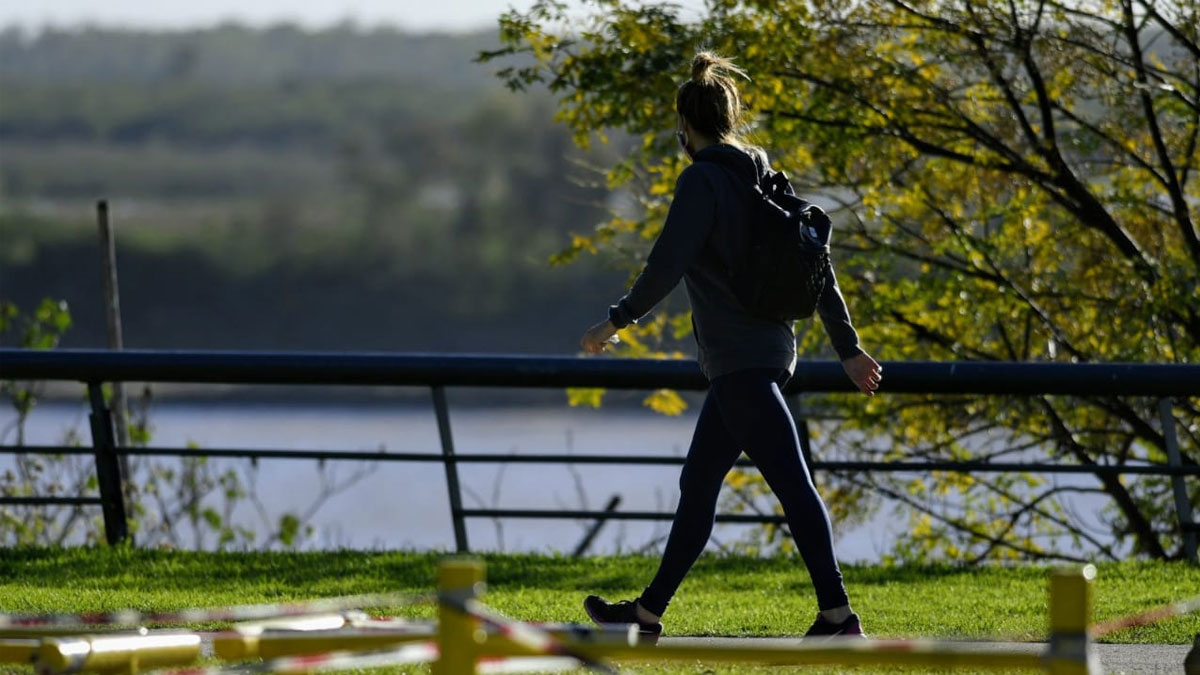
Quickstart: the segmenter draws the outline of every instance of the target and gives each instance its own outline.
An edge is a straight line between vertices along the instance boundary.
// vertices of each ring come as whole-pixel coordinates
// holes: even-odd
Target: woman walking
[[[628,293],[609,309],[608,319],[590,328],[580,342],[589,353],[601,353],[618,330],[641,319],[683,279],[691,308],[700,368],[710,383],[680,477],[680,499],[661,562],[655,577],[636,600],[611,603],[592,595],[583,602],[587,612],[597,623],[637,623],[644,638],[655,641],[662,630],[661,617],[689,569],[706,546],[713,527],[718,496],[723,479],[743,451],[751,458],[781,503],[792,534],[815,587],[819,612],[805,636],[862,635],[861,622],[851,608],[834,553],[830,519],[803,460],[794,423],[780,392],[794,371],[797,354],[792,322],[753,317],[738,303],[726,274],[746,245],[743,231],[750,213],[749,186],[773,174],[762,151],[739,139],[741,102],[732,74],[746,75],[729,61],[704,51],[693,58],[691,77],[676,92],[679,143],[693,163],[680,173],[666,220],[643,269]],[[831,267],[816,309],[849,377],[863,394],[873,395],[881,379],[881,367],[861,348]]]

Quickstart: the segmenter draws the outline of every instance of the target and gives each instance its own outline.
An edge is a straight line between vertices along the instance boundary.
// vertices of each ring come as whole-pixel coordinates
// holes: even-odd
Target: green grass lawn
[[[253,553],[209,553],[77,548],[58,550],[0,550],[0,611],[35,612],[76,612],[120,609],[163,610],[195,606],[218,606],[385,591],[431,592],[439,554],[395,552]],[[978,568],[845,566],[843,571],[854,606],[870,635],[881,637],[914,636],[1043,640],[1046,629],[1048,567],[1023,566]],[[686,580],[665,618],[666,635],[797,636],[807,628],[817,608],[803,565],[797,560],[703,557]],[[634,597],[652,574],[658,559],[631,556],[578,559],[541,555],[485,555],[488,585],[485,603],[499,611],[519,619],[586,622],[580,600],[590,592],[613,598]],[[1094,620],[1103,621],[1200,594],[1200,567],[1178,564],[1132,562],[1100,565],[1095,587]],[[1115,633],[1105,641],[1184,644],[1200,631],[1200,615]],[[637,672],[756,672],[754,668],[694,665],[637,667]],[[432,605],[398,608],[396,613],[417,617],[432,617]]]

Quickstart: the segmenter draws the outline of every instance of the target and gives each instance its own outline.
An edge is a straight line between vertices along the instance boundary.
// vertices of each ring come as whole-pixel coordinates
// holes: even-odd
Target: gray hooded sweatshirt
[[[651,250],[644,268],[627,294],[609,309],[609,317],[619,329],[644,317],[683,279],[692,311],[693,332],[698,348],[698,363],[708,380],[746,368],[781,368],[793,374],[797,357],[793,322],[767,319],[749,315],[737,300],[726,278],[732,262],[747,254],[748,238],[742,235],[750,212],[748,185],[755,175],[760,178],[774,174],[763,155],[747,152],[728,144],[714,144],[697,151],[694,162],[680,173],[663,229]],[[863,352],[831,266],[817,309],[836,352],[843,361]],[[713,160],[721,152],[737,166],[737,176]]]

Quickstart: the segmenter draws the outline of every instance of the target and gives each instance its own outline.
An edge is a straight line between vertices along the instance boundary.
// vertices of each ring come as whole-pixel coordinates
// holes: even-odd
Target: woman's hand
[[[620,341],[616,334],[617,328],[612,324],[611,320],[606,319],[602,322],[595,325],[588,329],[581,340],[581,346],[588,352],[592,354],[598,354],[604,351],[605,347],[609,344],[615,344]]]
[[[882,370],[881,366],[866,353],[862,353],[842,361],[843,369],[861,392],[872,397],[880,384]]]

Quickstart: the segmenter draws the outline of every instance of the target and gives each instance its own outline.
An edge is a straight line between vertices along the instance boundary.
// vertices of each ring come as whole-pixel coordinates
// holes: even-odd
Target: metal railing
[[[705,390],[708,384],[694,361],[494,355],[397,354],[386,353],[49,350],[0,349],[0,380],[75,380],[88,385],[93,448],[65,446],[2,446],[0,453],[95,454],[100,497],[0,497],[0,504],[45,505],[101,505],[108,542],[116,543],[128,535],[119,456],[197,456],[263,459],[355,460],[442,463],[445,470],[457,550],[468,551],[465,518],[571,518],[641,520],[672,520],[674,513],[653,512],[463,508],[457,466],[464,463],[579,463],[680,465],[683,457],[651,455],[616,456],[563,454],[507,455],[455,452],[445,388],[451,386],[540,388],[599,387],[618,389],[652,389]],[[103,397],[102,383],[127,381],[180,383],[429,386],[441,443],[441,453],[117,447],[112,414]],[[1136,474],[1170,476],[1187,558],[1196,561],[1198,525],[1193,521],[1184,476],[1200,476],[1200,466],[1180,455],[1171,398],[1200,396],[1200,366],[1168,364],[1078,364],[1003,362],[886,362],[883,392],[1012,395],[1140,396],[1157,397],[1168,464],[1071,465],[1050,463],[813,461],[806,420],[797,419],[805,458],[813,470],[1087,473],[1095,475]],[[854,391],[838,362],[800,362],[783,392],[791,400],[802,392]],[[785,523],[781,515],[717,514],[718,522]]]

